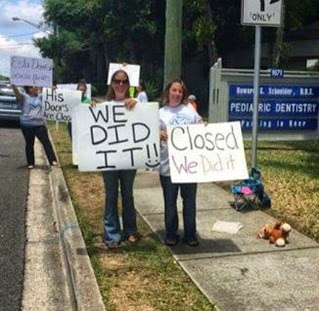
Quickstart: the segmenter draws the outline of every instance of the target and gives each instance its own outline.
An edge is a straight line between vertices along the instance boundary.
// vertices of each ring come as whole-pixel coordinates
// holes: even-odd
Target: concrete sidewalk
[[[197,226],[200,243],[198,247],[190,247],[181,243],[170,249],[172,254],[203,293],[218,309],[223,311],[258,310],[272,311],[281,310],[293,311],[298,310],[317,311],[319,307],[319,244],[293,229],[290,235],[290,244],[283,248],[278,248],[265,241],[256,238],[256,232],[267,223],[274,223],[275,219],[260,211],[236,212],[229,204],[233,199],[230,193],[213,184],[199,184],[197,200]],[[30,173],[29,195],[27,211],[27,226],[26,267],[22,310],[70,310],[101,311],[105,310],[99,290],[78,224],[61,169],[55,167],[50,173],[43,170],[45,163],[41,146],[36,143],[36,162],[41,165]],[[163,242],[164,236],[164,222],[162,190],[160,186],[157,172],[140,170],[137,174],[134,193],[136,207],[140,214]],[[216,233],[211,230],[217,220],[239,222],[244,226],[237,234]],[[180,214],[180,225],[182,230],[182,218]]]
[[[22,301],[22,311],[46,311],[50,310],[63,311],[79,310],[84,311],[105,311],[102,298],[78,223],[61,168],[57,167],[49,171],[41,144],[36,140],[35,149],[36,167],[30,171],[26,218],[26,232],[27,238],[25,250],[25,268],[24,287]]]
[[[293,229],[290,235],[290,244],[282,248],[271,245],[266,240],[256,239],[256,232],[267,223],[275,223],[275,219],[260,211],[236,212],[228,203],[234,200],[230,193],[213,184],[199,184],[197,199],[197,228],[200,244],[196,249],[180,243],[176,246],[170,248],[173,255],[194,282],[208,299],[220,310],[226,311],[253,310],[285,310],[289,311],[300,310],[315,311],[319,310],[319,244]],[[157,172],[141,171],[137,175],[134,192],[136,207],[144,219],[161,240],[164,241],[164,230],[163,199]],[[212,232],[212,227],[217,220],[239,222],[244,226],[237,234],[232,234]],[[180,212],[180,225],[182,230],[182,216]],[[181,204],[179,200],[179,209],[181,212]]]

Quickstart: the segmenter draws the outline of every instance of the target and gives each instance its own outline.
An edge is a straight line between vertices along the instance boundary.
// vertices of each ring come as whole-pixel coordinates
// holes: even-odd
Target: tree
[[[288,31],[300,29],[303,25],[311,23],[318,19],[319,13],[319,0],[303,0],[305,1],[291,0],[287,1],[283,0],[283,21],[282,26],[277,29],[276,31],[274,48],[273,49],[273,58],[272,60],[273,66],[278,67],[282,66],[286,53],[287,48],[288,50],[288,45],[285,41],[285,33]]]
[[[57,64],[55,70],[59,81],[75,81],[82,77],[100,86],[100,90],[105,92],[105,84],[109,62],[122,62],[135,63],[141,65],[141,75],[144,80],[149,80],[162,89],[164,70],[165,24],[166,1],[160,0],[67,0],[43,0],[45,10],[44,14],[46,21],[57,29],[55,35],[47,38],[35,40],[43,56],[53,58]],[[203,68],[203,75],[199,79],[207,82],[209,69],[219,56],[223,58],[223,64],[227,66],[227,56],[231,50],[245,48],[252,45],[254,36],[254,27],[245,27],[240,24],[240,1],[226,0],[183,0],[182,41],[182,76],[184,76],[188,64],[197,63]],[[285,23],[282,29],[282,41],[278,29],[276,52],[273,60],[279,64],[283,62],[286,44],[284,35],[287,31],[300,28],[304,24],[312,22],[319,14],[319,0],[291,0],[286,2]],[[263,39],[275,43],[276,29],[266,26],[263,32]],[[175,5],[180,1],[168,0]]]
[[[62,79],[80,75],[84,72],[88,81],[96,81],[101,85],[105,83],[109,62],[120,62],[137,63],[142,65],[142,74],[152,77],[157,76],[158,68],[162,68],[163,56],[163,42],[162,38],[164,29],[163,23],[164,19],[163,15],[164,9],[162,1],[140,0],[133,1],[125,0],[118,1],[114,0],[93,0],[89,1],[79,0],[44,0],[46,22],[56,25],[59,30],[56,38],[49,37],[45,40],[37,41],[41,51],[48,56],[58,58],[65,69],[61,71]],[[61,37],[66,37],[66,33],[73,33],[71,48]],[[59,41],[58,47],[53,41]]]
[[[181,76],[182,52],[181,54],[182,42],[182,0],[166,0],[166,21],[165,44],[165,51],[164,74],[164,86],[170,81],[175,78],[180,78]]]
[[[192,52],[198,53],[198,51],[203,49],[207,51],[207,58],[209,62],[209,66],[212,66],[217,59],[217,54],[215,38],[216,25],[214,17],[214,13],[209,0],[186,0],[184,7],[185,13],[183,22],[184,32],[184,41],[187,45],[186,49],[188,49]]]

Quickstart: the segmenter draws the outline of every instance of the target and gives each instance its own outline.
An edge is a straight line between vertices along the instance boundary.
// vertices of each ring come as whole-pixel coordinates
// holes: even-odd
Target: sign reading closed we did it
[[[197,182],[207,182],[229,180],[236,180],[248,178],[248,173],[247,169],[242,136],[241,127],[239,122],[228,122],[226,123],[218,123],[205,125],[201,124],[170,126],[168,128],[169,137],[168,146],[170,166],[172,182],[180,183]]]

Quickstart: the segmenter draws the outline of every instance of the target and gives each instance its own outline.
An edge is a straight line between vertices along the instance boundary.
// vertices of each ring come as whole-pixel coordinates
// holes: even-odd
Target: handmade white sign
[[[229,122],[227,123],[218,123],[205,125],[203,124],[197,124],[174,126],[168,126],[168,132],[169,138],[168,143],[169,159],[172,182],[176,183],[205,182],[229,180],[235,180],[248,178],[248,174],[244,150],[241,128],[239,122]]]
[[[72,109],[76,106],[81,104],[81,91],[61,90],[58,89],[54,90],[50,88],[44,88],[43,91],[42,96],[44,111],[44,116],[46,119],[51,120],[62,122],[70,122],[72,118],[72,113],[71,115]]]
[[[22,86],[29,86],[48,87],[52,87],[53,66],[53,62],[51,59],[35,58],[31,58],[16,56],[11,56],[10,61],[10,80],[11,84]]]
[[[137,104],[133,109],[129,110],[125,108],[123,103],[105,102],[92,107],[83,105],[76,107],[73,111],[73,119],[72,126],[75,126],[73,134],[77,143],[77,147],[75,151],[78,156],[78,166],[80,171],[96,171],[147,168],[154,168],[158,166],[160,154],[159,147],[159,128],[158,103],[149,103]]]
[[[77,90],[77,84],[71,83],[67,84],[57,84],[57,88],[60,90]],[[91,85],[90,83],[86,83],[87,89],[86,94],[86,96],[90,101],[91,97]]]
[[[119,69],[123,70],[128,74],[130,82],[130,86],[135,86],[136,88],[139,84],[140,72],[140,65],[123,64],[115,63],[110,63],[109,66],[108,77],[107,84],[110,85],[111,83],[111,78],[115,71],[119,70]]]

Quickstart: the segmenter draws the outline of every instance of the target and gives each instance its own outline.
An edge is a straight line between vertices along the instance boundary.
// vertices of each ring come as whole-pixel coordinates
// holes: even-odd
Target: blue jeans
[[[190,183],[172,184],[170,176],[164,176],[160,175],[160,179],[164,197],[165,215],[165,220],[166,238],[171,238],[175,239],[177,237],[178,227],[177,197],[179,188],[181,192],[181,196],[183,200],[183,211],[184,233],[184,241],[190,241],[196,238],[196,203],[197,183]]]
[[[133,195],[133,185],[136,173],[136,170],[120,170],[116,171],[102,171],[105,188],[105,203],[104,226],[104,243],[108,244],[113,243],[118,243],[122,240],[121,233],[121,229],[118,210],[118,201],[119,183],[120,185],[122,200],[122,211],[123,231],[125,236],[133,235],[137,233],[136,214]]]

